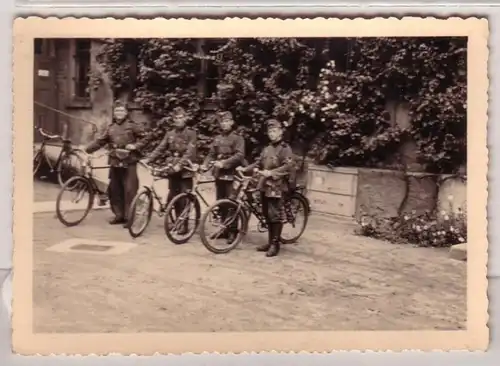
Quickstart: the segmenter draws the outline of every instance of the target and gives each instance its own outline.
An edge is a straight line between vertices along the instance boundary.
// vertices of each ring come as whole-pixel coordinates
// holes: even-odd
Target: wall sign
[[[49,70],[39,69],[38,72],[38,76],[45,77],[49,77],[50,73]]]

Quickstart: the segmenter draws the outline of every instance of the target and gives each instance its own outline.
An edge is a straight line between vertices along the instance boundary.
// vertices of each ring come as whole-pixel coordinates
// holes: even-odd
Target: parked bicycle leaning
[[[141,125],[136,123],[129,118],[128,110],[126,104],[118,100],[114,106],[112,122],[98,139],[88,145],[84,150],[89,154],[107,145],[109,149],[109,199],[112,210],[115,215],[109,222],[111,225],[122,224],[127,228],[127,216],[130,205],[137,192],[139,184],[137,172],[137,163],[140,158],[140,152],[146,142],[144,130]]]

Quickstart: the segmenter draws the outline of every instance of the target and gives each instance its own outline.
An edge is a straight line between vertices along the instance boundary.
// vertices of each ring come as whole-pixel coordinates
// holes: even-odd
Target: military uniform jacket
[[[196,155],[196,148],[197,132],[187,127],[186,126],[183,130],[172,129],[166,133],[163,139],[149,157],[152,160],[157,159],[166,149],[167,153],[167,157],[164,163],[165,165],[170,164],[174,165],[178,164],[182,166],[186,166],[188,160],[194,162]],[[180,174],[181,177],[186,178],[192,177],[194,173],[184,170]]]
[[[261,170],[268,170],[274,173],[279,173],[280,176],[267,178],[262,187],[263,193],[268,197],[281,197],[288,189],[288,176],[293,168],[293,154],[290,146],[283,141],[276,144],[270,144],[263,150],[256,161],[245,169],[247,172],[257,168]],[[282,173],[286,173],[288,175],[281,176]]]
[[[120,124],[114,122],[110,124],[99,138],[87,146],[85,150],[88,154],[94,152],[107,145],[110,151],[108,161],[111,167],[127,167],[128,165],[135,164],[140,158],[140,154],[139,152],[145,144],[145,133],[142,126],[129,119],[127,119]],[[136,147],[136,151],[131,151],[129,155],[125,157],[119,156],[113,149],[124,149],[129,144],[134,144]]]
[[[216,137],[203,164],[206,165],[211,161],[216,160],[222,162],[222,167],[219,169],[214,169],[213,174],[215,179],[222,180],[233,180],[236,167],[243,164],[244,159],[245,145],[244,138],[233,131],[228,134],[221,134]]]

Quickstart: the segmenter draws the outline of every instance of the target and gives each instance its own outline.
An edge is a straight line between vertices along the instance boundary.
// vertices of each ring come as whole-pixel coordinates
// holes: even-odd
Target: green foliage
[[[206,48],[206,52],[215,58],[206,62],[218,66],[220,73],[218,87],[213,95],[200,94],[201,60],[195,56],[199,49],[195,40],[185,39],[117,39],[105,44],[99,58],[110,78],[116,94],[135,88],[135,98],[145,112],[149,113],[155,123],[150,133],[150,149],[158,143],[169,124],[169,113],[176,105],[183,105],[191,114],[193,123],[199,134],[199,151],[203,154],[217,129],[211,112],[206,110],[207,97],[218,109],[227,109],[232,112],[247,143],[247,153],[251,156],[257,154],[266,140],[263,121],[274,116],[290,124],[287,134],[293,145],[305,147],[310,156],[323,163],[356,166],[379,166],[388,162],[387,156],[397,156],[402,142],[414,139],[418,148],[420,161],[429,172],[454,172],[466,161],[466,38],[377,38],[335,39],[230,39],[213,54]],[[393,123],[385,107],[390,99],[408,104],[412,120],[411,128],[403,128]],[[132,54],[138,61],[137,83],[131,79],[127,62]],[[205,39],[205,48],[210,42]]]

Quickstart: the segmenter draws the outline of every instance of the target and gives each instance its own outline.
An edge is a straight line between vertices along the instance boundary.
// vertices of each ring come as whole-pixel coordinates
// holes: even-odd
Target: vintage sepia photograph
[[[23,156],[25,180],[32,174],[32,194],[19,192],[26,214],[32,217],[32,243],[23,244],[23,251],[30,250],[29,290],[31,298],[30,333],[48,335],[143,334],[159,333],[200,334],[259,332],[356,332],[433,332],[437,339],[471,331],[470,262],[477,263],[479,280],[486,282],[486,169],[487,48],[480,41],[474,50],[469,30],[487,38],[487,26],[477,19],[459,26],[460,18],[447,34],[387,31],[382,35],[342,32],[322,36],[294,33],[292,24],[286,36],[239,37],[237,32],[208,32],[206,36],[135,36],[132,31],[83,35],[60,31],[63,24],[47,23],[54,31],[42,37],[25,24],[24,55],[31,51],[30,74],[23,100],[32,105],[28,119],[22,121],[26,141]],[[475,328],[487,333],[485,311],[480,303]],[[486,286],[479,282],[477,301],[486,301]],[[392,19],[400,29],[412,29],[416,24]],[[479,221],[473,241],[471,214]],[[470,122],[477,126],[475,141],[468,132]],[[16,287],[14,291],[14,319],[16,315]],[[479,204],[471,213],[471,200]],[[471,86],[472,68],[476,84]]]

